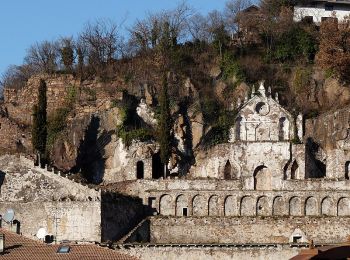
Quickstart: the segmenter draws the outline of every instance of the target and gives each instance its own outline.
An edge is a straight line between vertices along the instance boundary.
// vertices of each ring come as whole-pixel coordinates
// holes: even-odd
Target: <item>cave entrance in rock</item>
[[[160,155],[160,151],[152,156],[152,179],[161,179],[159,178],[163,177],[164,169],[164,165],[161,161]]]
[[[137,169],[137,179],[144,179],[144,165],[143,161],[138,161],[136,167],[137,165],[136,169],[137,167],[136,171]]]

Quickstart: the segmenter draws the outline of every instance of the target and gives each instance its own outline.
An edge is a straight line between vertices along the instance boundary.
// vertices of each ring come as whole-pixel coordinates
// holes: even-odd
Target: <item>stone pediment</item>
[[[235,127],[231,128],[231,135],[230,142],[239,141],[288,141],[294,138],[294,124],[295,124],[293,116],[279,104],[278,97],[278,93],[273,99],[270,88],[267,93],[262,82],[257,92],[253,88],[253,93],[250,99],[246,98],[245,102],[240,107],[236,119]]]

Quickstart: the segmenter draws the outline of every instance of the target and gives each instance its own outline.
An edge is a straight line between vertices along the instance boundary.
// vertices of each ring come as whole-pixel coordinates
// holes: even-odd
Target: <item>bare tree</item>
[[[231,36],[240,32],[240,24],[238,20],[239,17],[242,11],[252,5],[252,2],[249,0],[231,0],[227,2],[226,3],[224,13],[225,21],[229,31],[231,34]]]
[[[88,23],[85,27],[84,31],[81,33],[79,41],[80,51],[86,50],[89,65],[91,65],[98,74],[103,73],[106,67],[110,64],[117,58],[118,54],[118,50],[120,46],[119,26],[114,23],[110,20],[99,20],[94,23]]]
[[[24,87],[26,82],[31,76],[35,74],[35,71],[32,70],[30,66],[26,65],[18,66],[14,65],[10,65],[6,70],[1,76],[0,81],[0,86],[3,88],[8,88],[19,89]]]
[[[205,41],[207,42],[210,36],[209,34],[208,27],[208,22],[206,17],[200,14],[196,14],[194,15],[188,19],[187,26],[188,31],[194,41]]]
[[[135,45],[138,50],[143,51],[162,45],[166,48],[170,46],[175,46],[180,41],[186,38],[187,34],[188,20],[194,13],[192,9],[183,2],[174,9],[153,14],[148,14],[146,18],[142,20],[137,20],[131,29],[129,29],[131,36],[131,43]]]
[[[56,42],[43,41],[42,43],[36,43],[29,48],[26,55],[24,59],[25,63],[30,66],[39,73],[41,72],[48,73],[54,73],[57,69],[58,60],[59,54],[59,50],[58,43]]]

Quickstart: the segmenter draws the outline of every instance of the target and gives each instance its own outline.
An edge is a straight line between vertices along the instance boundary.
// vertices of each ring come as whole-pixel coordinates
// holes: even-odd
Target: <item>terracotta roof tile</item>
[[[5,234],[5,251],[3,255],[0,255],[0,260],[33,260],[37,259],[44,260],[48,259],[53,260],[100,260],[136,260],[137,258],[123,254],[111,249],[101,247],[97,245],[84,245],[70,244],[70,252],[66,254],[61,254],[57,253],[57,249],[62,245],[48,245],[16,234],[2,229],[0,229],[0,233]]]

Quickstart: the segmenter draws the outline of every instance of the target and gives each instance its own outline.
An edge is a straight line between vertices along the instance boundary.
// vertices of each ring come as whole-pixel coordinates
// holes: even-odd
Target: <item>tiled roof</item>
[[[97,260],[101,259],[106,260],[135,260],[138,258],[119,253],[115,250],[101,247],[97,245],[84,245],[70,244],[70,252],[66,254],[60,254],[56,253],[60,245],[49,245],[33,240],[24,237],[8,231],[0,229],[0,233],[5,234],[5,251],[3,255],[0,254],[0,259],[3,260],[37,260],[35,259],[44,260],[48,259],[53,260]]]

